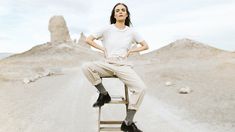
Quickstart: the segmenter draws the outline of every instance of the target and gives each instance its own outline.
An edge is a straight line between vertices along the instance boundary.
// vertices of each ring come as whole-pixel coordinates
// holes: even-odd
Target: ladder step
[[[124,100],[112,100],[108,103],[106,104],[128,104],[128,102]]]
[[[123,100],[126,99],[122,96],[118,95],[111,95],[112,100],[113,99],[118,99]]]
[[[120,127],[100,127],[100,131],[121,131]]]
[[[123,121],[100,121],[100,124],[122,124]]]

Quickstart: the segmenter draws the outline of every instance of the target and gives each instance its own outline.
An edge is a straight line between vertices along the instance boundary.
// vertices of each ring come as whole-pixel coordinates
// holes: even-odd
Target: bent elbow
[[[88,37],[85,39],[86,44],[87,43],[91,42],[90,41]]]
[[[85,42],[89,44],[90,45],[91,45],[94,39],[92,36],[88,36],[85,40]]]
[[[149,48],[148,44],[147,46],[146,44],[145,50],[148,50]]]

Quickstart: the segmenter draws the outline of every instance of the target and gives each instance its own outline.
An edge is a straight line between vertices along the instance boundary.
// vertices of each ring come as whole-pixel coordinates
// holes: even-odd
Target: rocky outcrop
[[[52,43],[60,43],[71,41],[71,40],[68,28],[67,27],[65,20],[63,17],[64,16],[54,16],[50,19],[48,28],[50,32],[51,40]]]
[[[88,49],[92,48],[91,47],[90,45],[85,42],[86,37],[83,33],[83,31],[80,35],[80,37],[78,41],[78,44]]]

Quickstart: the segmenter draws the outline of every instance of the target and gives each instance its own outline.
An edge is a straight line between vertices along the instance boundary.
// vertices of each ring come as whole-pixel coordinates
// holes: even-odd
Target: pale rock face
[[[35,68],[34,71],[36,72],[35,75],[31,76],[32,77],[25,78],[21,81],[23,81],[23,83],[28,84],[32,82],[34,82],[39,79],[43,77],[55,75],[62,74],[62,69],[57,67],[52,68],[48,69],[45,69],[41,67],[37,68]]]
[[[92,47],[90,45],[85,42],[86,36],[82,33],[81,32],[80,37],[78,41],[78,45],[79,44],[84,47],[90,49]]]
[[[185,87],[183,87],[179,89],[179,93],[182,94],[188,94],[193,91],[187,86]]]
[[[64,20],[63,16],[54,16],[50,19],[48,28],[51,34],[51,42],[54,43],[59,43],[64,42],[71,41],[71,40],[68,28],[67,27],[65,20]]]
[[[166,87],[167,86],[169,86],[173,85],[173,83],[169,81],[165,82]]]
[[[26,84],[30,83],[31,80],[27,79],[29,78],[25,78],[24,77],[23,82]]]

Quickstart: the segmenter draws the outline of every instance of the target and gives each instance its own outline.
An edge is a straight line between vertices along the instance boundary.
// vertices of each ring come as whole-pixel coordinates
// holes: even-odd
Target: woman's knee
[[[140,91],[142,95],[145,95],[146,91],[147,88],[145,84],[144,83],[141,87],[141,90]]]
[[[83,63],[81,66],[82,71],[86,71],[90,68],[92,64],[89,62],[85,62],[87,63]]]
[[[136,91],[135,92],[141,95],[145,95],[146,89],[147,88],[143,85],[140,86],[140,84],[137,88],[136,86],[136,89],[132,91]]]
[[[145,95],[146,91],[146,87],[143,87],[141,90],[142,95]]]

